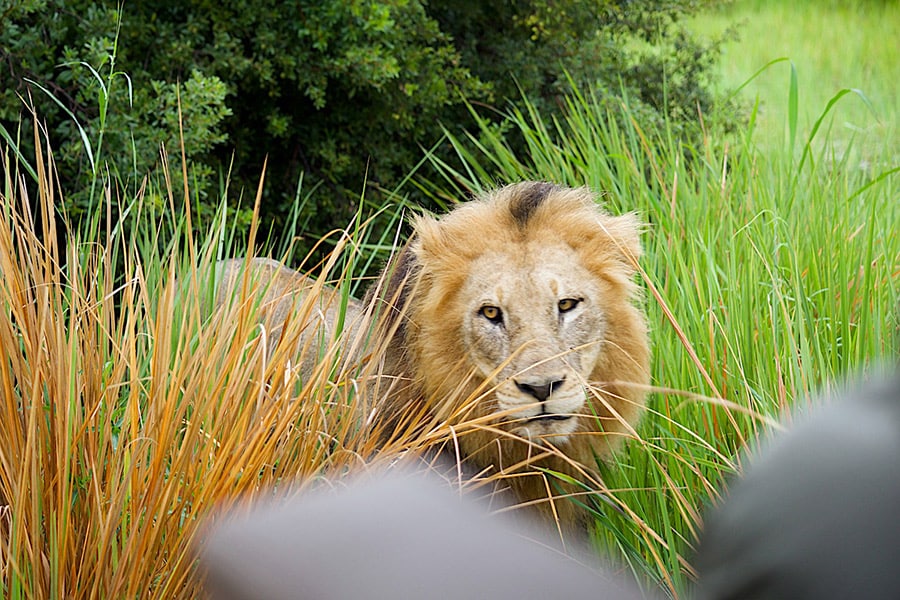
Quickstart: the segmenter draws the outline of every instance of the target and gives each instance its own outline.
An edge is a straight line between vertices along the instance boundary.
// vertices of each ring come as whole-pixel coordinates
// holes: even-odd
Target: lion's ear
[[[644,229],[642,222],[635,213],[627,213],[619,216],[602,215],[598,219],[599,227],[605,238],[604,245],[608,246],[612,254],[624,270],[626,275],[630,277],[635,274],[638,268],[638,260],[643,253],[640,237]]]
[[[440,223],[436,218],[426,215],[416,215],[412,221],[414,234],[412,240],[411,250],[419,261],[424,264],[430,263],[432,259],[446,255],[447,240]]]

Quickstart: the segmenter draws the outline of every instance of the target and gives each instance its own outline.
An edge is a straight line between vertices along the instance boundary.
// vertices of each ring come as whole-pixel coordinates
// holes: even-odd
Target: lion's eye
[[[560,313],[568,312],[574,309],[581,301],[580,299],[570,298],[564,298],[558,302],[558,309]]]
[[[495,306],[487,305],[479,309],[479,314],[491,322],[491,323],[498,324],[502,323],[502,312],[500,308]]]

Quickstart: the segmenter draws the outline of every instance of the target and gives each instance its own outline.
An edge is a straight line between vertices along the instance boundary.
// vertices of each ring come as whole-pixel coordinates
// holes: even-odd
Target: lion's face
[[[580,528],[576,503],[547,502],[550,480],[531,466],[579,477],[600,458],[608,458],[625,439],[633,435],[645,401],[650,356],[646,320],[638,305],[639,291],[634,278],[641,253],[641,224],[634,214],[610,215],[597,204],[597,197],[588,188],[565,188],[542,182],[522,182],[486,193],[438,218],[422,215],[413,218],[414,234],[409,244],[394,257],[366,303],[379,315],[375,337],[388,343],[378,348],[378,379],[387,374],[388,388],[374,414],[383,420],[386,434],[406,430],[425,414],[428,431],[439,435],[449,425],[446,454],[475,473],[510,473],[504,482],[523,503],[531,503],[551,520]]]
[[[390,341],[385,370],[404,382],[391,397],[384,411],[400,414],[405,405],[424,403],[436,420],[451,423],[489,423],[529,440],[565,446],[567,455],[590,461],[596,456],[607,456],[629,431],[641,412],[645,394],[638,386],[647,384],[649,350],[644,317],[636,306],[635,264],[640,252],[640,226],[634,215],[611,216],[600,208],[586,188],[562,188],[535,181],[504,187],[458,207],[441,218],[416,217],[414,239],[393,264],[379,294],[388,310],[385,321]],[[521,444],[489,427],[477,426],[459,440],[462,453],[479,456],[478,465],[511,464],[529,459],[532,444]]]
[[[479,375],[493,387],[494,409],[513,430],[526,437],[561,442],[579,427],[579,417],[585,408],[586,392],[584,386],[590,377],[601,351],[605,326],[601,287],[581,264],[576,252],[564,244],[515,246],[508,251],[489,252],[473,260],[459,297],[465,315],[460,325],[469,359]]]

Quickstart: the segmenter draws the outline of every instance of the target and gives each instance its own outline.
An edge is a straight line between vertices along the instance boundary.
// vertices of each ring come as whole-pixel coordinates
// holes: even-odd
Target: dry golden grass
[[[337,477],[414,448],[410,440],[396,439],[396,447],[378,449],[356,420],[352,382],[366,373],[336,366],[336,344],[326,344],[320,367],[301,387],[296,372],[296,360],[281,343],[270,357],[256,322],[253,281],[243,295],[211,318],[202,310],[203,277],[213,261],[210,251],[199,252],[197,267],[175,275],[181,259],[173,249],[160,264],[143,263],[140,249],[120,239],[79,243],[74,235],[61,247],[53,216],[58,197],[50,156],[38,155],[40,179],[33,199],[6,159],[0,228],[0,308],[2,410],[0,416],[0,588],[10,598],[194,598],[200,594],[193,572],[195,547],[201,543],[201,521],[213,508],[301,487],[317,477]],[[285,341],[300,330],[302,318],[288,324]],[[112,248],[124,245],[119,268]],[[312,306],[298,306],[298,315],[309,314]]]

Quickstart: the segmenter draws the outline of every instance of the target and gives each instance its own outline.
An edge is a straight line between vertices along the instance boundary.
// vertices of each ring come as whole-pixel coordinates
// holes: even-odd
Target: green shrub
[[[576,89],[598,91],[601,97],[619,97],[624,91],[648,119],[645,124],[685,126],[697,122],[698,112],[710,115],[718,111],[716,99],[708,87],[708,76],[718,55],[718,42],[704,43],[693,37],[681,24],[681,19],[697,8],[698,2],[681,0],[645,2],[612,1],[596,2],[562,2],[547,0],[511,3],[446,0],[428,5],[444,31],[450,34],[471,72],[482,80],[491,82],[494,97],[500,100],[527,96],[544,117],[561,114],[565,95]],[[694,137],[699,129],[688,127]]]
[[[210,150],[228,138],[222,122],[232,111],[225,103],[227,88],[221,79],[194,69],[180,79],[142,70],[122,51],[119,37],[120,13],[99,3],[86,2],[26,1],[7,6],[3,16],[4,26],[0,31],[0,55],[13,80],[0,91],[0,123],[9,137],[15,137],[30,108],[45,122],[56,151],[61,178],[80,191],[67,198],[67,209],[74,215],[89,214],[98,182],[109,175],[122,184],[136,188],[160,160],[160,147],[165,147],[173,157],[179,156],[179,119],[183,127],[184,153],[199,189],[206,193],[215,173]],[[17,145],[27,152],[28,140],[19,140]]]
[[[302,226],[316,234],[347,224],[361,199],[379,206],[440,139],[443,129],[476,128],[464,99],[488,109],[485,116],[494,118],[524,96],[533,99],[547,118],[564,111],[560,100],[572,83],[597,91],[604,100],[626,91],[639,114],[649,122],[671,124],[689,135],[697,114],[715,109],[705,81],[714,48],[697,44],[680,25],[679,18],[697,3],[684,0],[645,2],[465,2],[458,0],[384,0],[376,2],[242,1],[223,4],[171,1],[126,4],[122,11],[93,0],[32,0],[1,5],[0,58],[11,84],[0,87],[0,132],[15,140],[23,103],[33,103],[58,151],[59,172],[69,188],[85,190],[67,200],[73,213],[89,205],[107,171],[126,186],[138,187],[146,173],[158,165],[161,145],[174,157],[181,157],[179,133],[182,129],[188,180],[197,205],[206,208],[210,197],[222,195],[217,182],[229,180],[236,196],[256,188],[262,163],[267,160],[267,181],[260,209],[265,220],[282,232],[300,180],[313,200],[305,204]],[[183,184],[179,176],[170,185],[179,199]]]

